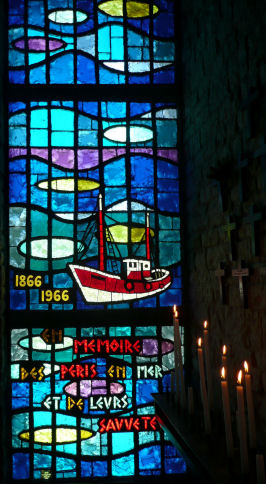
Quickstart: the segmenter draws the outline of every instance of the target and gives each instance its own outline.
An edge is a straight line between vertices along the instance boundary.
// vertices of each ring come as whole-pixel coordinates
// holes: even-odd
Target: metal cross
[[[239,288],[240,298],[244,308],[248,308],[248,298],[247,279],[246,279],[249,275],[249,268],[243,268],[241,263],[238,263],[238,268],[234,269],[232,269],[232,275],[233,277],[237,277],[239,282]]]
[[[230,260],[236,260],[237,258],[237,224],[235,220],[231,216],[227,216],[228,223],[223,226],[222,227],[223,231],[226,232],[227,236],[230,246],[231,251],[229,256]]]
[[[220,267],[215,271],[215,275],[219,280],[219,286],[220,300],[221,304],[227,304],[226,298],[225,277],[225,271],[223,268],[224,264],[222,263],[220,263]]]

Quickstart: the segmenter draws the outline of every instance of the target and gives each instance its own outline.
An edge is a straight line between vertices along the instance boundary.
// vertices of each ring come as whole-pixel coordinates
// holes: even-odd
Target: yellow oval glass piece
[[[149,17],[150,13],[150,4],[137,1],[130,1],[130,0],[126,2],[126,12],[128,18],[140,18]],[[103,2],[98,5],[98,9],[109,15],[115,17],[124,17],[123,6],[123,0],[109,0],[104,2]],[[154,16],[159,10],[158,6],[154,4],[152,8]]]
[[[90,438],[94,434],[90,431],[82,429],[78,430],[75,428],[60,427],[56,429],[56,444],[60,444],[73,443],[77,441],[78,433],[79,432],[81,440],[85,440]],[[34,443],[43,444],[51,444],[53,435],[52,434],[52,427],[45,428],[34,430]],[[29,431],[23,432],[18,435],[21,440],[29,441],[30,437],[30,433]]]
[[[129,231],[127,226],[125,225],[115,225],[108,228],[111,235],[111,241],[113,241],[117,243],[122,243],[126,244],[129,242],[128,239],[128,233]],[[131,232],[131,242],[133,243],[137,243],[144,242],[146,237],[145,236],[145,228],[139,227],[132,227]],[[154,232],[151,228],[150,231],[150,236],[154,238]],[[106,237],[108,242],[108,229],[106,232]]]
[[[77,190],[78,192],[90,191],[98,188],[100,184],[96,181],[87,179],[78,178],[80,179],[76,180],[73,178],[57,178],[59,179],[54,179],[50,181],[46,180],[42,181],[37,184],[38,188],[45,190],[49,190],[50,189],[54,191],[65,192],[71,193]]]

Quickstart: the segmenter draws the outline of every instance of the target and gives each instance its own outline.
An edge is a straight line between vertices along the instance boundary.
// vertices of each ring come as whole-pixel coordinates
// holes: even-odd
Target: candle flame
[[[202,337],[198,338],[197,342],[199,349],[202,345],[202,338],[200,338]]]
[[[227,354],[227,346],[225,345],[223,345],[222,350],[222,354],[225,355]]]
[[[222,367],[221,370],[221,377],[224,381],[226,378],[226,372],[225,367]]]
[[[173,308],[173,313],[175,318],[178,318],[178,313],[176,305],[174,305]]]
[[[242,381],[242,370],[239,370],[238,374],[237,375],[237,383],[241,385]]]
[[[208,322],[206,319],[203,324],[204,329],[208,329]]]
[[[249,369],[249,367],[247,361],[244,361],[243,365],[244,367],[245,373],[248,373]]]

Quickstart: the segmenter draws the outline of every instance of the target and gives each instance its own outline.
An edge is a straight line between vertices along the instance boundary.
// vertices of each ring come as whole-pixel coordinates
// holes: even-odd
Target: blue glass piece
[[[157,165],[157,173],[159,178],[165,178],[178,179],[178,172],[179,174],[178,166],[158,160]]]
[[[10,173],[15,172],[25,172],[26,168],[26,160],[22,159],[18,160],[12,162],[11,160],[9,167],[10,165]]]
[[[154,84],[174,84],[175,80],[175,74],[173,66],[168,68],[166,68],[161,71],[158,71],[154,72]]]
[[[159,445],[155,445],[153,446],[147,447],[139,451],[139,466],[140,470],[149,469],[160,469],[161,465],[161,449]]]
[[[165,461],[165,470],[166,474],[178,474],[185,473],[187,470],[187,466],[185,461],[183,458],[179,458],[175,457],[177,458],[166,458]]]
[[[141,202],[145,203],[151,207],[153,207],[154,203],[154,194],[153,190],[149,189],[133,188],[131,191],[131,196],[132,198]]]
[[[10,105],[9,106],[8,109],[10,113],[16,113],[14,112],[18,111],[22,110],[26,108],[26,104],[22,102],[12,102],[8,104]]]
[[[153,187],[154,183],[154,164],[153,159],[142,156],[131,156],[131,183],[132,187]]]
[[[29,406],[29,383],[22,382],[16,382],[12,383],[12,408],[15,409],[24,408]]]
[[[119,119],[127,117],[126,116],[126,103],[124,102],[102,102],[101,105],[101,113],[103,118],[115,119]]]
[[[78,105],[78,109],[83,112],[97,117],[98,115],[98,103],[96,102],[79,102]]]
[[[104,167],[104,177],[105,185],[108,186],[121,186],[125,185],[126,181],[126,176],[125,159],[123,158],[121,159],[110,163]]]
[[[77,73],[77,80],[78,84],[96,84],[95,65],[95,61],[84,56],[80,54],[78,54],[77,59],[77,64],[78,68]]]
[[[72,470],[76,468],[76,462],[72,459],[65,458],[61,457],[56,457],[56,470],[59,471],[67,471]]]
[[[142,300],[143,299],[138,300],[133,303],[134,308],[152,307],[155,308],[157,304],[156,297],[152,297],[150,298],[146,298]]]
[[[48,113],[47,109],[44,109],[38,108],[36,109],[32,109],[31,114],[31,121],[30,119],[31,124],[31,128],[38,128],[36,129],[43,128],[48,128]]]
[[[13,479],[28,479],[30,476],[30,458],[29,454],[23,453],[16,453],[12,455],[12,468],[13,470],[12,475]]]
[[[112,436],[112,451],[113,455],[126,452],[134,449],[134,433],[132,432],[119,432],[117,433],[113,433]]]
[[[10,127],[9,132],[9,142],[10,146],[25,146],[26,144],[26,129],[20,126],[18,127]]]
[[[173,306],[174,304],[181,305],[182,303],[182,291],[180,290],[173,290],[169,289],[167,292],[160,294],[159,299],[160,297],[160,304],[162,307]]]
[[[108,470],[107,461],[95,461],[92,463],[93,469],[93,476],[98,477],[103,477],[108,475]]]
[[[74,80],[74,61],[73,54],[64,54],[62,56],[52,60],[50,64],[50,80],[51,84],[73,84]]]
[[[174,212],[179,212],[179,197],[175,194],[174,198],[172,193],[168,192],[170,193],[158,193],[158,206],[159,210],[162,210]]]
[[[106,205],[113,203],[120,200],[124,198],[126,198],[126,189],[124,188],[105,188],[105,201]]]
[[[137,380],[136,385],[136,392],[137,394],[136,399],[137,405],[145,404],[153,401],[153,399],[151,395],[151,393],[158,393],[159,389],[157,380],[147,379],[145,380]]]
[[[28,23],[31,25],[35,25],[40,27],[44,27],[45,25],[45,19],[44,4],[42,0],[36,1],[32,2],[31,3],[31,8],[28,9]]]
[[[116,85],[125,83],[125,76],[122,74],[117,74],[114,72],[109,71],[108,69],[101,66],[99,66],[99,80],[100,84],[116,84]]]
[[[91,462],[81,461],[81,477],[91,477],[92,475],[92,464]]]
[[[26,308],[26,292],[23,290],[16,290],[10,289],[10,309],[17,310],[25,310]]]
[[[25,175],[21,174],[10,174],[9,181],[9,185],[10,203],[17,203],[22,202],[20,203],[26,202],[26,188],[27,180]]]
[[[151,111],[151,104],[149,103],[130,103],[130,116],[132,116],[141,115]]]
[[[55,108],[51,109],[51,122],[52,130],[55,131],[67,131],[72,132],[74,129],[74,113],[72,110],[68,109],[58,109]]]
[[[48,381],[33,382],[32,384],[33,392],[33,405],[37,405],[42,403],[42,402],[45,398],[51,391],[51,387],[50,380],[46,380]],[[43,425],[42,420],[42,416],[40,416],[38,425]],[[37,291],[37,303],[38,301],[39,295]]]
[[[30,136],[30,142],[32,147],[47,147],[48,145],[48,130],[46,129],[31,129]]]
[[[120,457],[122,458],[113,459],[112,464],[112,476],[132,476],[135,474],[135,470],[134,455],[127,455],[129,456]]]
[[[34,460],[34,468],[35,470],[39,469],[43,469],[48,468],[46,469],[51,469],[52,463],[52,456],[44,454],[38,453],[34,453],[33,462]]]
[[[9,82],[15,84],[24,84],[25,82],[25,71],[23,70],[12,71],[10,68],[9,73]]]

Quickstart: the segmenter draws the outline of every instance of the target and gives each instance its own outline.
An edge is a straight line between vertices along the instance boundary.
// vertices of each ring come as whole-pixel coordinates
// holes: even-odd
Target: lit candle
[[[245,413],[244,398],[244,389],[242,383],[242,370],[239,370],[237,377],[237,384],[236,388],[237,392],[237,399],[238,421],[238,426],[240,446],[241,470],[243,474],[247,474],[249,469],[248,456],[247,442],[246,423]]]
[[[181,342],[179,326],[178,312],[175,305],[173,311],[174,336],[175,361],[176,386],[177,400],[180,392],[180,398],[182,407],[184,408],[186,404],[186,398],[184,378],[183,367],[182,355]]]
[[[211,426],[210,415],[209,404],[208,400],[207,393],[205,378],[204,364],[203,355],[202,342],[202,338],[198,338],[198,361],[199,365],[200,379],[201,395],[203,408],[204,418],[204,423],[206,435],[211,433]]]
[[[226,377],[226,372],[225,367],[222,367],[221,372],[221,385],[222,395],[223,407],[224,419],[225,429],[226,441],[227,451],[228,457],[233,457],[234,451],[232,431],[231,418],[231,413],[229,395],[228,387],[228,383]]]
[[[227,347],[228,346],[224,345],[222,347],[222,366],[225,366],[226,368],[227,364]]]
[[[252,391],[251,380],[251,375],[249,372],[249,367],[247,361],[244,361],[245,379],[246,398],[247,402],[248,418],[249,440],[251,449],[252,448],[256,448],[256,432],[255,419],[254,408]]]
[[[256,468],[257,480],[257,484],[265,484],[266,480],[265,476],[264,457],[262,454],[257,454],[256,457]]]
[[[203,323],[203,340],[205,357],[206,369],[207,384],[207,388],[208,392],[207,392],[209,403],[210,407],[211,405],[212,399],[211,370],[210,360],[209,347],[209,332],[208,330],[209,324],[207,320],[206,319]]]
[[[194,413],[194,396],[193,389],[192,387],[188,387],[188,413],[191,417]]]

